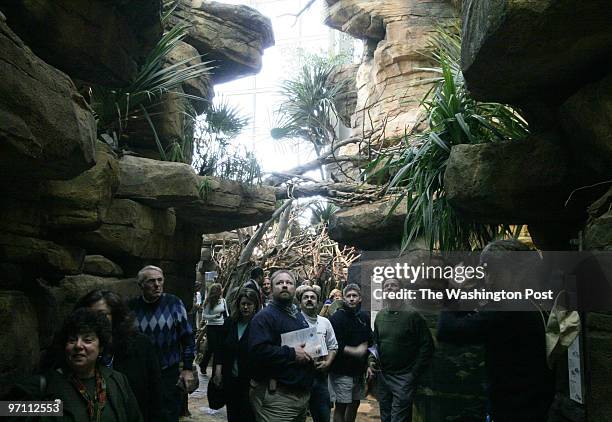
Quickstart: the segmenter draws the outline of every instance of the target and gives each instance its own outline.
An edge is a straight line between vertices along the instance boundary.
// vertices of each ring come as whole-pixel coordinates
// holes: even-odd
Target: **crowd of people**
[[[400,301],[387,301],[372,325],[369,314],[361,309],[362,293],[359,285],[351,283],[322,297],[321,287],[306,280],[300,283],[291,271],[280,270],[268,275],[262,268],[254,268],[249,280],[225,298],[221,284],[211,284],[203,302],[199,300],[199,326],[206,327],[208,348],[198,367],[204,376],[212,358],[211,383],[224,397],[228,422],[247,422],[304,421],[309,414],[315,422],[355,422],[360,401],[365,398],[367,382],[375,379],[382,422],[411,422],[415,392],[434,355],[434,340],[423,316]],[[41,373],[15,385],[15,397],[39,400],[62,399],[64,406],[64,419],[48,419],[71,421],[177,422],[187,393],[194,390],[198,377],[194,369],[194,333],[184,304],[177,296],[164,292],[164,276],[162,268],[147,266],[138,272],[139,296],[126,301],[111,291],[93,290],[81,298],[54,338],[53,346],[41,364]],[[443,313],[439,319],[438,340],[457,343],[484,343],[490,396],[489,411],[495,422],[515,420],[540,421],[552,400],[552,376],[544,363],[543,332],[529,314],[481,313],[474,314]],[[305,341],[291,344],[286,334],[312,332],[315,350]],[[402,288],[400,281],[390,278],[383,282],[383,291],[396,292]],[[527,331],[512,331],[516,324],[531,328]],[[495,247],[516,247],[502,242]]]

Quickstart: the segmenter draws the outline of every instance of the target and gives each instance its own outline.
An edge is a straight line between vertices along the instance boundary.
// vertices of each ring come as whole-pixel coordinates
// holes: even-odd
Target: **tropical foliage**
[[[317,201],[309,206],[311,212],[311,216],[310,223],[314,226],[321,224],[328,225],[332,217],[340,208],[334,204],[330,202]]]
[[[314,55],[302,57],[302,64],[294,77],[286,80],[281,84],[280,91],[283,100],[275,113],[275,127],[271,129],[271,136],[275,139],[297,139],[309,142],[313,147],[318,157],[322,148],[337,139],[335,129],[337,120],[336,99],[338,95],[344,88],[346,82],[332,82],[331,76],[336,65],[342,62],[343,58],[339,57],[331,59]]]
[[[155,110],[160,104],[164,95],[171,92],[183,99],[186,120],[194,119],[187,100],[207,101],[206,99],[185,94],[179,89],[183,83],[192,79],[207,77],[210,72],[209,62],[191,64],[192,57],[167,66],[166,59],[169,52],[187,35],[188,27],[184,25],[177,25],[165,33],[154,49],[150,52],[135,78],[127,87],[119,89],[110,89],[106,87],[94,86],[90,89],[91,105],[94,111],[98,125],[98,135],[106,139],[112,139],[116,144],[123,139],[131,122],[135,120],[145,120],[150,127],[162,160],[188,161],[186,155],[188,150],[189,136],[181,140],[172,140],[165,148],[162,144],[154,124]],[[161,19],[166,20],[175,9],[170,8]]]
[[[427,129],[420,133],[406,134],[400,147],[380,156],[366,168],[366,180],[376,179],[381,173],[392,174],[388,188],[402,188],[391,212],[404,200],[408,208],[404,226],[403,248],[420,237],[424,237],[431,249],[452,250],[470,250],[475,247],[480,247],[510,230],[507,226],[489,225],[463,219],[449,206],[444,187],[444,176],[451,149],[454,145],[510,141],[524,138],[529,133],[524,119],[511,107],[499,104],[477,102],[469,95],[459,66],[460,50],[460,37],[457,28],[440,28],[431,41],[431,59],[436,66],[428,69],[437,76],[424,82],[433,84],[422,102],[426,116]]]
[[[211,105],[202,119],[198,120],[195,130],[194,139],[194,157],[193,166],[198,174],[205,176],[213,176],[252,184],[260,181],[262,173],[260,166],[253,152],[236,145],[232,142],[248,124],[248,119],[240,115],[237,109],[229,104],[226,100],[220,100]]]

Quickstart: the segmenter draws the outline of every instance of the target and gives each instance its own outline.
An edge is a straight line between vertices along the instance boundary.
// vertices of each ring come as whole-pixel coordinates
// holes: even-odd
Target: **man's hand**
[[[312,359],[310,355],[304,350],[305,344],[300,345],[294,348],[295,352],[295,359],[297,363],[302,364],[306,364],[312,361]]]
[[[195,379],[192,371],[190,370],[182,370],[179,375],[179,379],[185,387],[186,391],[189,392],[193,392],[194,388],[193,387],[195,384]]]
[[[322,360],[315,362],[315,367],[317,371],[323,372],[327,372],[330,366],[331,366],[331,362],[327,360]]]
[[[218,387],[220,387],[222,383],[222,369],[221,365],[217,365],[215,369],[213,379],[212,377],[212,382]]]
[[[375,369],[371,366],[368,366],[366,374],[367,374],[367,380],[369,381],[375,378],[376,377],[376,373]]]

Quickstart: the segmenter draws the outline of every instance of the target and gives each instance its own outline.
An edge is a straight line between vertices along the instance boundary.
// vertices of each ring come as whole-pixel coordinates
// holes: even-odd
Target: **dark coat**
[[[159,359],[155,347],[149,338],[145,335],[137,332],[130,340],[127,345],[126,350],[116,351],[113,365],[113,369],[120,372],[126,376],[138,403],[141,412],[143,416],[144,422],[155,422],[161,420],[161,371],[159,363]]]
[[[300,312],[293,318],[278,307],[274,302],[253,316],[249,326],[248,345],[251,362],[251,377],[257,381],[267,381],[271,379],[277,380],[279,384],[310,391],[313,383],[315,373],[313,365],[301,365],[296,362],[294,348],[286,346],[281,346],[281,334],[301,329],[308,328],[308,324]]]
[[[23,394],[23,398],[29,400],[41,400],[50,401],[60,398],[63,403],[63,417],[44,417],[28,419],[43,422],[83,422],[89,420],[87,413],[87,405],[78,392],[65,375],[55,370],[50,370],[41,375],[34,376],[17,385],[17,389]],[[106,383],[108,401],[106,405],[113,409],[118,418],[118,422],[143,422],[142,416],[139,410],[138,404],[125,375],[100,365],[99,370]],[[25,420],[21,418],[15,418],[15,422]],[[41,392],[41,383],[44,388]]]
[[[248,383],[250,379],[248,347],[249,326],[247,326],[240,340],[238,340],[238,323],[229,317],[223,324],[221,337],[223,339],[217,346],[216,350],[213,350],[214,356],[214,365],[222,364],[222,375],[225,380],[232,375],[233,362],[237,359],[238,363],[238,367],[239,379]]]

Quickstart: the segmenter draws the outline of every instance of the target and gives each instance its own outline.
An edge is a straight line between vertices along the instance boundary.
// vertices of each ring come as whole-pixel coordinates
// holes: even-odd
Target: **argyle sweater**
[[[130,300],[128,304],[131,310],[135,313],[137,326],[140,331],[149,337],[156,346],[160,360],[161,369],[165,369],[178,363],[182,360],[184,369],[192,369],[195,351],[193,331],[187,317],[187,313],[183,303],[179,298],[171,294],[163,293],[159,300],[154,303],[146,303],[141,296]]]

